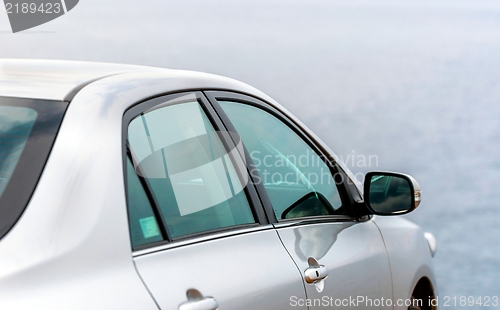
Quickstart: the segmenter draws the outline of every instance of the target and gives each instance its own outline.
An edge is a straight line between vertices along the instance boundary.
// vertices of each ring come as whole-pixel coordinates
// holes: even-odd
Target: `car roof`
[[[132,103],[170,92],[182,90],[198,90],[203,89],[235,91],[262,99],[289,116],[293,121],[310,134],[312,138],[320,143],[331,154],[336,154],[312,132],[285,108],[264,93],[242,82],[222,76],[199,72],[131,65],[90,62],[50,60],[12,59],[0,59],[0,96],[51,100],[52,101],[71,101],[79,91],[85,98],[85,88],[90,92],[98,90],[104,96],[116,96],[117,92],[127,88],[134,88],[134,99],[130,98]],[[342,162],[337,162],[356,184],[361,193],[362,189],[356,178]],[[134,87],[141,84],[143,87]]]
[[[175,75],[176,70],[164,69],[151,67],[131,65],[90,62],[55,60],[15,59],[0,59],[0,96],[40,99],[63,101],[68,101],[82,88],[86,85],[94,81],[110,76],[124,73],[137,72],[167,72]]]

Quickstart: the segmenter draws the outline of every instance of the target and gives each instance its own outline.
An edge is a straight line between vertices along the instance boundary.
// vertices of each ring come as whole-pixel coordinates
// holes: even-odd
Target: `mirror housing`
[[[399,215],[406,214],[417,208],[421,201],[421,190],[417,181],[409,175],[391,172],[378,172],[370,172],[366,174],[364,182],[364,202],[369,211],[373,214],[380,215]]]

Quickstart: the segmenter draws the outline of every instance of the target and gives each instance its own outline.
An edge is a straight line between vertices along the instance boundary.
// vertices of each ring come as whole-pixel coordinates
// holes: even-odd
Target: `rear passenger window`
[[[127,157],[127,177],[128,175],[127,187],[129,211],[130,227],[132,243],[135,246],[140,246],[146,244],[163,240],[158,224],[153,212],[152,206],[143,187],[139,178],[134,170],[131,160]]]
[[[127,138],[129,161],[127,171],[129,215],[133,246],[162,240],[160,224],[164,227],[170,238],[174,239],[192,234],[239,225],[256,223],[244,190],[246,185],[239,180],[247,180],[240,175],[246,172],[237,149],[227,151],[222,142],[220,134],[213,127],[199,103],[197,97],[193,94],[165,102],[135,117],[129,124]],[[157,209],[160,219],[155,218],[153,210]]]
[[[34,124],[37,118],[37,112],[32,109],[24,107],[0,106],[0,198],[12,176],[27,142]]]

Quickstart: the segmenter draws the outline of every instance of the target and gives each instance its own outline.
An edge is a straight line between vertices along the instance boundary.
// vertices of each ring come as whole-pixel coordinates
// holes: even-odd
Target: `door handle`
[[[196,289],[189,289],[186,294],[188,301],[181,304],[178,308],[180,310],[217,310],[219,306],[217,302],[214,298],[209,296],[205,297]]]
[[[322,265],[315,267],[311,267],[305,270],[305,278],[306,282],[311,284],[319,281],[326,278],[328,275],[328,271],[326,267]]]
[[[310,284],[316,283],[324,279],[328,276],[328,270],[324,265],[320,265],[317,260],[312,257],[311,256],[308,260],[309,268],[306,269],[304,273],[306,282]]]
[[[216,300],[214,298],[210,297],[206,297],[206,298],[196,301],[189,301],[184,303],[180,305],[178,309],[181,310],[215,310],[218,308],[218,304]]]

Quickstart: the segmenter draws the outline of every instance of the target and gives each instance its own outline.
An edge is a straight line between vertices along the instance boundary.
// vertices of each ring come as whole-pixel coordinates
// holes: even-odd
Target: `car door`
[[[254,187],[251,183],[244,160],[241,156],[241,143],[233,143],[209,104],[200,91],[167,96],[150,100],[132,108],[124,115],[124,158],[130,231],[133,250],[133,257],[137,270],[160,309],[290,309],[290,295],[305,298],[301,276],[273,227],[269,222]]]
[[[347,177],[296,124],[288,119],[285,114],[265,102],[247,96],[225,92],[206,92],[209,98],[229,129],[237,132],[246,147],[251,167],[250,173],[256,181],[261,196],[267,196],[266,204],[271,204],[274,212],[276,229],[285,247],[297,265],[302,275],[307,295],[306,305],[311,309],[319,309],[327,306],[347,308],[392,309],[392,288],[390,268],[383,240],[375,223],[369,219],[359,220],[353,210],[354,203]]]

